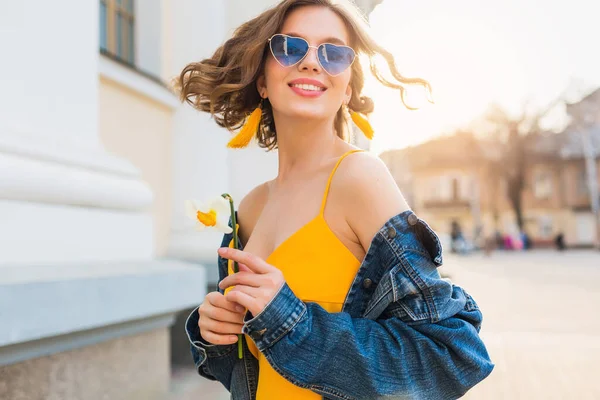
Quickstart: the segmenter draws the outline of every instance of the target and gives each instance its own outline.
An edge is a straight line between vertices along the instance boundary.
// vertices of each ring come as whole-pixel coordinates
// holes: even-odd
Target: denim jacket
[[[438,268],[442,263],[442,248],[438,237],[425,222],[419,219],[410,209],[390,218],[377,232],[348,292],[341,313],[329,313],[316,303],[300,301],[286,282],[258,316],[246,312],[242,331],[252,337],[257,347],[279,374],[294,384],[320,394],[323,399],[365,400],[386,399],[457,399],[489,375],[494,367],[479,334],[483,315],[474,300],[465,290],[440,276]],[[198,311],[197,307],[187,319],[185,328],[191,344],[192,357],[199,374],[207,379],[220,381],[227,389],[234,400],[256,400],[258,380],[258,362],[243,339],[243,359],[238,358],[238,344],[212,345],[201,337],[198,325]],[[219,282],[227,275],[227,260],[219,257]],[[221,246],[228,247],[233,234],[225,234]]]

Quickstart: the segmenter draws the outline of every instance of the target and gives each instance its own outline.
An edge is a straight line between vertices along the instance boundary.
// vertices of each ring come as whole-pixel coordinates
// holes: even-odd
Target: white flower
[[[188,217],[196,221],[196,230],[201,231],[205,230],[207,228],[212,228],[221,232],[228,233],[232,233],[232,228],[228,226],[230,214],[230,206],[228,200],[220,196],[206,203],[203,203],[196,200],[185,200],[185,210]]]

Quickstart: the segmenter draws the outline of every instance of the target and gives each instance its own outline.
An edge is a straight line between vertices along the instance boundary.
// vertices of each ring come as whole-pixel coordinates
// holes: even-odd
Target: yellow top
[[[319,214],[289,237],[270,254],[266,261],[283,272],[286,282],[298,298],[304,302],[315,302],[331,313],[341,312],[344,301],[361,263],[330,229],[323,215],[327,197],[333,175],[343,158],[352,153],[364,150],[356,149],[347,152],[340,157],[332,171],[328,180]],[[257,400],[286,399],[286,400],[307,399],[321,400],[322,396],[310,390],[295,386],[277,373],[259,351],[249,335],[244,335],[250,351],[259,360],[259,374],[257,394]],[[229,274],[233,273],[231,260],[229,266]]]

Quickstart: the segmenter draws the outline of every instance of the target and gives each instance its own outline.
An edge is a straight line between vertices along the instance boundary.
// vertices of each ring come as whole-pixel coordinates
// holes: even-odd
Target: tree
[[[543,108],[534,110],[525,105],[521,114],[517,116],[512,116],[505,110],[497,105],[492,105],[477,124],[479,135],[487,135],[497,147],[496,156],[491,160],[492,166],[491,170],[506,182],[506,193],[512,208],[514,212],[517,226],[522,231],[524,227],[522,196],[526,183],[527,159],[534,154],[535,142],[544,131],[541,126],[541,121],[560,104],[564,102],[561,96]]]

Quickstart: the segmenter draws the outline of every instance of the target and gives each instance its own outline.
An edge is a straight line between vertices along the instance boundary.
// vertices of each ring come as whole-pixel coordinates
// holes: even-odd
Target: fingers
[[[248,252],[232,248],[222,247],[218,249],[219,254],[224,258],[236,261],[247,266],[251,270],[256,273],[266,273],[270,271],[275,268],[269,264],[264,261],[263,259]]]
[[[199,314],[201,318],[203,317],[208,320],[208,319],[227,323],[240,323],[243,321],[244,313],[242,312],[235,312],[235,313],[225,309],[212,306],[206,306],[199,310]]]
[[[243,324],[237,324],[228,322],[224,322],[206,318],[202,323],[202,331],[209,331],[215,334],[224,335],[234,335],[241,334],[242,330]],[[200,319],[201,321],[203,317],[201,315]]]
[[[226,277],[219,283],[219,288],[223,289],[232,286],[239,285],[243,285],[255,287],[260,287],[263,282],[262,275],[259,275],[252,272],[240,272],[233,274]]]
[[[208,342],[212,344],[220,345],[236,343],[238,339],[236,335],[242,333],[243,321],[245,310],[242,306],[242,311],[233,311],[239,304],[228,300],[220,292],[211,292],[206,296],[205,301],[199,306],[198,310],[199,316],[198,325],[202,337]]]
[[[217,334],[213,332],[206,330],[201,329],[201,336],[208,342],[212,344],[219,345],[226,345],[236,343],[239,338],[235,335],[225,335]]]
[[[247,272],[254,273],[251,269],[246,266],[246,265],[238,263],[238,268],[239,268],[238,272]]]
[[[237,303],[247,308],[253,315],[257,315],[260,310],[264,308],[264,304],[259,303],[259,300],[244,292],[240,290],[231,290],[227,295],[228,299]]]
[[[200,333],[203,338],[210,343],[219,345],[235,343],[238,340],[236,335],[242,333],[243,323],[234,323],[221,321],[210,318],[207,314],[201,312],[198,322],[198,326],[200,329]],[[241,316],[239,322],[243,322],[243,316]]]
[[[227,310],[233,313],[239,313],[244,312],[244,308],[238,304],[227,299],[224,295],[219,292],[212,292],[206,295],[206,300],[214,307],[215,307]]]
[[[264,289],[249,286],[241,285],[235,285],[237,286],[233,287],[231,291],[240,291],[254,298],[265,297],[266,293]]]

